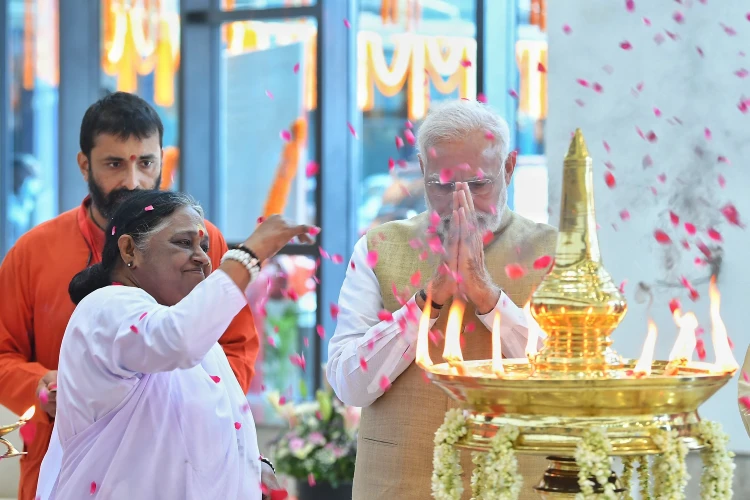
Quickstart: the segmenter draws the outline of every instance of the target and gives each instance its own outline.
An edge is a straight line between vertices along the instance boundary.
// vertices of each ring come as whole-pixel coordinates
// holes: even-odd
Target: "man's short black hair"
[[[125,141],[132,136],[142,140],[158,132],[160,148],[162,146],[163,132],[163,125],[156,111],[144,100],[136,95],[124,92],[114,92],[102,98],[90,106],[83,117],[80,132],[80,149],[89,160],[96,137],[101,134],[114,135]]]

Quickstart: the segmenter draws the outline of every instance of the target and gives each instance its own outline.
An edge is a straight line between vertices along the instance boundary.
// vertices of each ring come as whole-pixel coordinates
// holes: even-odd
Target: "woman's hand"
[[[273,256],[295,237],[298,237],[301,243],[312,243],[313,239],[311,235],[319,233],[319,228],[308,225],[295,225],[291,224],[279,215],[271,215],[260,224],[249,238],[243,244],[255,253],[261,262]]]
[[[288,493],[280,485],[272,468],[266,462],[261,462],[261,474],[262,496],[262,500],[283,500],[288,497]]]

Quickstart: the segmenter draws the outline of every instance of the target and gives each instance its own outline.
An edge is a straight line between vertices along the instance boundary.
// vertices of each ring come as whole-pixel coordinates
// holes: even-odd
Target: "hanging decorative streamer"
[[[273,214],[283,214],[286,206],[293,182],[297,174],[302,153],[306,149],[307,139],[307,121],[303,118],[299,118],[295,120],[290,128],[291,134],[291,140],[286,143],[283,149],[280,162],[277,169],[271,188],[270,188],[263,212],[263,217],[267,217]]]

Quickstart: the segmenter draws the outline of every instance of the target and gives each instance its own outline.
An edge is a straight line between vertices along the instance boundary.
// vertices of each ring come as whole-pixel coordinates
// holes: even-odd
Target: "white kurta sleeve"
[[[104,333],[92,341],[96,357],[102,361],[113,374],[129,377],[136,373],[155,373],[196,366],[204,357],[225,331],[235,316],[247,304],[244,294],[225,272],[217,270],[196,287],[179,303],[170,307],[160,305],[150,296],[140,289],[117,294],[115,307],[105,307],[101,321],[112,323],[112,328],[101,329]]]
[[[746,428],[747,433],[750,437],[750,382],[746,379],[750,377],[750,348],[749,346],[740,374],[738,385],[738,399],[740,412],[742,420]]]
[[[418,323],[421,312],[413,298],[393,314],[393,320],[380,320],[377,315],[384,307],[379,284],[373,270],[367,266],[366,257],[368,252],[366,237],[362,237],[355,246],[351,261],[355,267],[349,266],[340,294],[337,325],[328,347],[329,357],[326,368],[327,378],[339,399],[348,405],[362,407],[370,405],[385,392],[386,387],[408,368],[415,358]],[[430,327],[437,321],[431,320]]]
[[[502,354],[507,358],[526,358],[525,351],[528,339],[529,328],[534,328],[538,339],[538,349],[543,348],[543,339],[547,337],[534,320],[530,317],[531,325],[522,308],[518,307],[503,291],[494,309],[485,315],[476,315],[488,329],[492,330],[495,313],[499,311],[501,319],[500,333],[502,349]]]

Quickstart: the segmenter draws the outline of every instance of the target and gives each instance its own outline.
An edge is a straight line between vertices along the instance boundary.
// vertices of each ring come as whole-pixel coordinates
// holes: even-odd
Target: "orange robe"
[[[89,197],[80,206],[32,229],[22,236],[9,252],[0,266],[0,384],[0,403],[19,415],[33,405],[37,406],[32,422],[36,425],[34,439],[24,447],[28,454],[21,457],[21,476],[18,500],[34,500],[40,465],[48,446],[52,429],[52,420],[39,406],[36,396],[37,385],[44,374],[50,370],[57,370],[62,337],[75,306],[68,296],[68,286],[73,276],[91,264],[100,262],[104,241],[104,234],[88,216]],[[259,348],[259,339],[255,329],[250,308],[246,307],[236,317],[219,341],[242,388],[247,391],[254,372],[254,364]],[[210,242],[209,256],[215,270],[219,266],[221,257],[227,250],[227,245],[218,229],[206,221]]]

